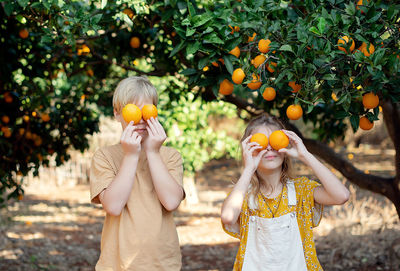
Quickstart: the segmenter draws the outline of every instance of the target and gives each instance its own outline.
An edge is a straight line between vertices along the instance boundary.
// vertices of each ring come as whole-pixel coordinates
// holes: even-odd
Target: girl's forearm
[[[239,217],[245,196],[251,179],[254,173],[252,170],[245,168],[241,176],[238,181],[234,186],[233,190],[225,200],[222,207],[221,214],[221,219],[224,224],[232,225],[236,223]]]
[[[122,162],[119,172],[109,186],[102,192],[99,197],[105,211],[111,215],[116,216],[120,215],[128,200],[132,189],[136,172],[139,156],[137,155],[125,155]]]
[[[314,192],[314,197],[317,202],[323,204],[331,205],[332,204],[341,204],[345,203],[348,199],[350,194],[348,190],[334,174],[314,156],[310,153],[305,157],[303,162],[309,166],[312,169],[316,176],[322,183],[323,189],[316,189]]]

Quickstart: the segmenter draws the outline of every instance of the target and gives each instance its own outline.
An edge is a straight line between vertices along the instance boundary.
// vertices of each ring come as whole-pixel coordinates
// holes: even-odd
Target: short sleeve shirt
[[[146,156],[143,151],[139,159],[132,190],[126,205],[119,216],[113,216],[106,214],[102,232],[100,257],[96,265],[96,270],[103,271],[124,271],[133,270],[137,271],[160,270],[181,270],[181,256],[178,238],[172,212],[167,211],[160,202],[154,188]],[[92,159],[90,174],[90,194],[92,203],[99,203],[98,195],[109,186],[119,171],[124,154],[121,144],[100,148],[95,153]],[[173,148],[162,146],[160,150],[161,157],[173,179],[182,187],[183,173],[182,159],[180,153]]]
[[[292,212],[296,212],[299,229],[302,242],[305,259],[308,270],[318,271],[323,270],[317,258],[312,229],[320,224],[323,206],[315,203],[313,193],[315,188],[320,184],[305,177],[301,177],[293,180],[295,187],[297,204],[294,206],[288,206],[287,189],[287,185],[284,186],[280,195],[273,199],[266,198],[260,192],[255,198],[258,204],[258,209],[253,209],[249,207],[248,200],[249,196],[247,194],[243,203],[239,221],[239,230],[238,232],[223,225],[225,232],[234,237],[240,239],[240,242],[233,270],[241,270],[243,263],[246,250],[249,216],[257,216],[265,218],[272,218],[272,210],[275,214],[275,218]]]

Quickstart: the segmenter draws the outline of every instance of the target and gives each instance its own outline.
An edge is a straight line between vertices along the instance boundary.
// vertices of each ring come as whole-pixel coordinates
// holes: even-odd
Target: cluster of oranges
[[[273,149],[278,150],[285,148],[289,145],[289,139],[287,135],[282,131],[280,130],[276,130],[271,133],[269,139],[268,138],[265,134],[261,133],[254,133],[250,139],[250,142],[254,142],[258,143],[261,147],[261,150],[266,149],[269,143]]]
[[[260,39],[257,43],[257,48],[260,54],[251,60],[251,64],[257,69],[262,65],[272,74],[276,72],[278,64],[277,62],[269,61],[268,63],[266,54],[270,52],[271,46],[271,40],[267,39]],[[233,72],[231,78],[232,82],[228,79],[224,79],[220,82],[219,89],[219,93],[223,95],[231,95],[234,90],[234,84],[241,85],[246,77],[245,71],[241,68],[236,68]],[[297,120],[302,116],[303,112],[300,105],[290,105],[287,110],[287,117],[292,120]],[[253,73],[251,75],[252,80],[247,85],[248,88],[252,90],[258,90],[262,85],[262,81],[259,74]],[[267,101],[273,101],[276,97],[276,90],[272,87],[266,87],[261,96]],[[287,85],[292,89],[292,93],[298,93],[301,89],[301,85],[291,80]],[[241,52],[240,48],[237,46],[228,53],[238,58],[240,57]],[[249,43],[255,41],[257,34],[253,32],[253,35],[247,38]],[[240,30],[239,27],[231,27],[231,34]],[[212,65],[218,68],[219,63],[214,61]],[[208,67],[206,66],[202,71],[207,71]],[[219,62],[223,63],[223,59],[219,59]],[[275,50],[271,53],[274,54]]]
[[[340,50],[348,54],[354,51],[355,47],[355,43],[354,40],[350,37],[345,35],[345,36],[340,37],[337,42],[338,48]],[[361,46],[356,50],[361,52],[367,57],[371,56],[375,51],[375,46],[371,43],[368,44],[364,42],[362,42]]]
[[[364,93],[362,101],[364,108],[368,109],[373,109],[379,106],[379,97],[375,94],[373,92],[369,92],[365,94]],[[360,119],[359,123],[359,127],[364,130],[369,130],[373,128],[374,124],[374,123],[370,121],[367,117],[368,116],[362,116]]]
[[[151,118],[151,117],[156,118],[158,114],[156,106],[152,104],[147,104],[142,107],[141,111],[140,108],[134,104],[126,104],[122,110],[122,115],[124,120],[128,123],[131,121],[135,124],[139,123],[142,118],[146,121]]]

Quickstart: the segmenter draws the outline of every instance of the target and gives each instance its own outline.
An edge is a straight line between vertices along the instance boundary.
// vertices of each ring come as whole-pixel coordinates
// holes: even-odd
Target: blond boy
[[[157,119],[152,118],[147,121],[141,120],[138,124],[126,123],[121,114],[122,108],[129,103],[136,104],[140,109],[146,104],[157,105],[158,99],[156,88],[144,77],[129,77],[119,83],[114,93],[113,99],[114,117],[121,123],[123,130],[119,144],[101,148],[93,156],[90,174],[90,182],[91,202],[96,203],[101,203],[106,213],[101,240],[101,250],[100,257],[96,265],[96,270],[103,271],[148,270],[181,270],[181,257],[178,238],[172,213],[179,205],[185,194],[182,187],[183,171],[181,154],[173,148],[162,146],[166,138],[165,131]]]

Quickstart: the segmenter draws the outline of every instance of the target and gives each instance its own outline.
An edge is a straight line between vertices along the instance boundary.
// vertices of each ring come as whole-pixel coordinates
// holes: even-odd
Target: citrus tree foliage
[[[178,101],[189,92],[205,101],[223,99],[253,114],[263,110],[287,119],[286,112],[290,105],[299,104],[303,111],[302,117],[305,122],[313,124],[313,132],[318,139],[325,142],[343,136],[349,122],[354,130],[358,130],[360,117],[366,116],[368,125],[379,117],[379,107],[365,108],[362,102],[364,93],[376,94],[383,109],[386,103],[397,109],[400,93],[399,86],[399,5],[394,1],[346,1],[342,0],[312,1],[243,0],[239,1],[179,1],[175,0],[155,1],[73,1],[51,0],[35,1],[19,0],[15,1],[1,1],[0,16],[1,20],[0,57],[1,64],[0,83],[1,129],[0,136],[2,192],[9,188],[18,188],[11,194],[16,197],[21,191],[14,174],[24,175],[32,168],[48,163],[49,154],[56,153],[58,163],[68,159],[67,148],[72,147],[82,150],[87,147],[86,135],[97,131],[99,112],[111,113],[110,97],[115,83],[129,71],[150,76],[174,75],[184,86],[170,83],[167,90],[171,101]],[[234,87],[232,95],[219,95],[220,84],[226,79],[226,85]],[[238,67],[242,69],[244,77],[242,83],[235,84],[236,76],[231,76]],[[263,45],[260,52],[259,43],[261,39],[268,43]],[[189,115],[172,112],[171,117]],[[253,60],[262,54],[263,62]],[[266,100],[263,96],[266,89],[269,94]]]

